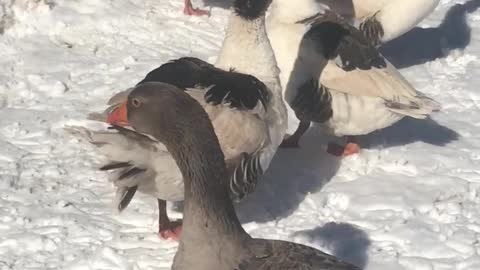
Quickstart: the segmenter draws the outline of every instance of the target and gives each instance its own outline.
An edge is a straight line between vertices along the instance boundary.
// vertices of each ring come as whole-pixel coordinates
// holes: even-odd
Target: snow
[[[0,4],[0,130],[0,269],[67,269],[72,270],[95,269],[169,269],[178,243],[160,240],[156,234],[156,200],[139,194],[124,213],[118,214],[111,205],[114,191],[107,175],[96,170],[100,159],[92,147],[63,130],[68,125],[90,124],[85,119],[87,113],[100,110],[111,95],[134,85],[151,69],[172,58],[194,56],[213,62],[221,44],[228,11],[214,6],[211,17],[191,18],[182,15],[183,0],[133,0],[110,1],[82,0],[2,0]],[[444,109],[425,121],[405,119],[393,127],[361,138],[367,148],[359,155],[340,160],[325,154],[325,143],[328,138],[318,130],[311,130],[304,139],[299,150],[280,150],[256,192],[239,205],[237,210],[246,230],[254,236],[289,240],[316,247],[370,270],[390,269],[395,270],[480,270],[480,91],[480,17],[478,0],[442,0],[436,11],[417,28],[384,47],[385,54],[417,88],[442,103]],[[179,206],[172,206],[169,210],[173,217],[180,218]]]

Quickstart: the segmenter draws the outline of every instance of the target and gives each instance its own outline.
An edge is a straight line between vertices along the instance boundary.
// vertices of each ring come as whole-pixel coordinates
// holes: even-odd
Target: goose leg
[[[351,136],[347,136],[347,143],[345,146],[341,146],[335,143],[329,143],[328,145],[327,152],[333,155],[341,157],[344,157],[356,154],[360,152],[360,147],[356,142],[355,137]]]
[[[182,227],[182,222],[180,221],[170,221],[166,210],[166,201],[164,200],[157,199],[158,203],[159,213],[159,236],[163,239],[167,240],[168,239],[172,239],[178,241],[179,239]]]
[[[191,1],[192,0],[185,0],[184,14],[188,15],[195,16],[209,15],[209,12],[205,10],[202,10],[197,8],[193,8]]]
[[[299,148],[299,140],[308,129],[310,126],[311,122],[309,121],[301,121],[298,126],[296,131],[290,136],[287,135],[284,139],[280,146],[282,148]]]

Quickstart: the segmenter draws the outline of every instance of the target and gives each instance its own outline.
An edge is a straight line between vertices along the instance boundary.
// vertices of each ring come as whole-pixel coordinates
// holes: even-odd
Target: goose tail
[[[386,101],[386,106],[392,111],[396,113],[418,119],[424,119],[430,115],[431,113],[439,111],[441,109],[441,105],[436,101],[428,97],[423,95],[419,95],[414,98],[409,100],[409,102]]]

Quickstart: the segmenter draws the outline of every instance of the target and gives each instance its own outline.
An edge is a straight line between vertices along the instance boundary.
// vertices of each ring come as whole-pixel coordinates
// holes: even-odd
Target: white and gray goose
[[[302,1],[295,4],[287,0],[278,0],[274,2],[268,22],[268,32],[281,72],[280,78],[284,89],[285,99],[301,121],[298,130],[284,142],[284,146],[298,146],[298,141],[310,125],[310,122],[321,123],[332,133],[337,136],[348,136],[363,135],[390,126],[406,116],[422,119],[440,108],[438,103],[414,89],[410,83],[366,39],[362,33],[334,13],[325,9],[313,0]],[[360,147],[352,141],[344,148],[334,144],[329,144],[329,152],[338,155],[346,155],[358,152]]]
[[[179,246],[172,265],[172,270],[206,270],[221,269],[256,270],[295,270],[299,269],[310,270],[328,269],[333,270],[361,270],[356,267],[340,260],[335,257],[310,247],[286,241],[261,239],[252,238],[242,227],[238,219],[231,199],[228,194],[230,181],[225,162],[225,158],[210,119],[198,102],[181,89],[162,83],[147,83],[138,86],[130,95],[127,102],[128,120],[134,129],[140,132],[150,134],[156,140],[163,144],[172,156],[183,176],[185,186],[184,221]]]
[[[440,0],[317,0],[327,5],[335,12],[347,18],[359,20],[359,29],[363,32],[367,39],[375,45],[378,45],[399,37],[413,28],[432,12],[436,7]]]
[[[200,103],[208,114],[214,127],[231,173],[230,194],[237,201],[254,190],[257,181],[268,167],[286,132],[286,108],[283,102],[280,83],[278,76],[279,72],[265,29],[265,13],[270,1],[235,0],[221,51],[215,66],[196,58],[182,58],[169,62],[150,72],[138,85],[153,82],[169,83],[181,89]],[[111,107],[102,114],[94,114],[92,118],[113,124],[112,131],[84,132],[92,144],[97,145],[101,152],[106,155],[109,161],[101,170],[113,170],[118,172],[113,180],[117,188],[117,209],[122,210],[127,206],[137,190],[157,198],[159,207],[159,233],[164,238],[177,238],[182,224],[168,220],[165,201],[180,201],[184,199],[184,184],[182,176],[171,155],[164,145],[154,140],[150,136],[124,127],[130,125],[126,119],[125,102],[131,88],[114,96],[109,103]],[[151,111],[153,118],[156,111]]]

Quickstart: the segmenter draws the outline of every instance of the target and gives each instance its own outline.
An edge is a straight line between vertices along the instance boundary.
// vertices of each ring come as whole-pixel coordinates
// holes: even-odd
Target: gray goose
[[[335,13],[325,8],[314,0],[304,0],[296,3],[286,0],[278,0],[274,2],[268,22],[268,32],[281,73],[280,78],[282,83],[285,99],[301,122],[294,134],[285,140],[283,146],[288,147],[298,147],[298,141],[312,122],[320,124],[329,132],[336,136],[347,136],[348,142],[344,147],[330,142],[328,152],[332,154],[344,156],[358,153],[360,149],[353,136],[364,135],[392,125],[407,116],[413,118],[424,119],[431,113],[440,109],[440,104],[416,90],[400,73],[364,36],[361,32]]]
[[[126,107],[129,122],[134,130],[151,136],[153,140],[158,140],[168,149],[182,173],[185,185],[185,197],[183,229],[178,250],[174,258],[172,270],[205,270],[220,269],[263,270],[297,269],[312,270],[358,270],[358,268],[311,247],[284,241],[260,239],[255,239],[245,232],[236,215],[233,203],[229,195],[229,178],[223,153],[208,115],[197,101],[180,89],[171,85],[153,82],[137,86],[129,95]]]
[[[230,18],[224,42],[215,66],[196,58],[182,58],[171,61],[150,72],[138,85],[153,82],[162,82],[171,84],[182,89],[201,104],[209,115],[225,155],[231,176],[230,191],[232,198],[238,201],[254,190],[257,181],[268,167],[286,131],[286,109],[283,102],[276,61],[265,30],[265,13],[271,1],[235,0],[233,5],[234,9]],[[109,161],[101,170],[116,171],[113,181],[117,189],[116,207],[121,211],[126,208],[137,191],[150,195],[158,199],[159,213],[159,233],[162,238],[178,238],[181,227],[181,223],[169,221],[166,210],[166,201],[183,201],[183,180],[180,172],[166,147],[148,136],[129,129],[125,111],[126,98],[132,89],[114,95],[110,101],[111,107],[102,114],[94,114],[91,118],[113,124],[113,131],[82,131],[89,141],[97,146]]]

